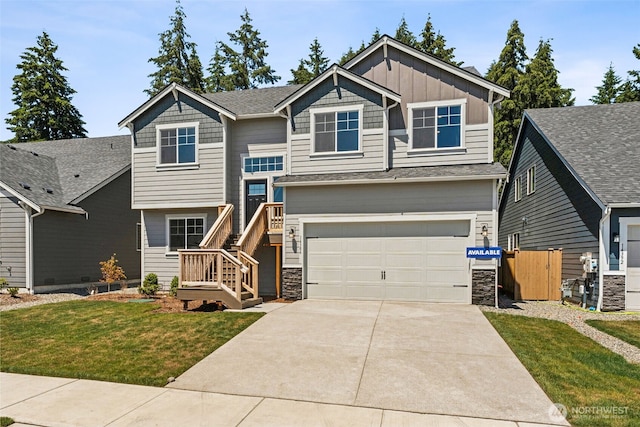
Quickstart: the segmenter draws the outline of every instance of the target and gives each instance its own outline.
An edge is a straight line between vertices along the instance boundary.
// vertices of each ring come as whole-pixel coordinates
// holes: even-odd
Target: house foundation
[[[477,305],[488,305],[493,306],[495,303],[495,290],[496,270],[472,270],[472,304]]]

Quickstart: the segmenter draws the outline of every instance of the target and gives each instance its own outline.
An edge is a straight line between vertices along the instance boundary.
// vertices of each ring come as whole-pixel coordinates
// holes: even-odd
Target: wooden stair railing
[[[261,241],[265,233],[270,232],[281,232],[283,225],[283,207],[282,203],[261,203],[243,233],[237,244],[240,250],[252,256],[255,252]]]
[[[234,208],[232,204],[218,206],[218,217],[215,222],[204,237],[198,246],[202,249],[218,249],[222,248],[224,244],[232,233],[233,219],[232,215]]]

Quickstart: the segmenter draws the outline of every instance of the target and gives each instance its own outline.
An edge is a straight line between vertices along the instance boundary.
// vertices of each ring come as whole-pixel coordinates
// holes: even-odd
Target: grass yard
[[[629,320],[625,321],[613,321],[591,320],[587,320],[586,323],[591,326],[597,329],[633,345],[640,348],[640,320],[633,321]]]
[[[614,426],[640,426],[640,365],[629,364],[620,356],[610,351],[561,322],[513,315],[485,312],[484,314],[553,402],[563,404],[568,410],[568,420],[574,427],[595,426],[599,427]]]
[[[156,386],[165,386],[169,377],[176,377],[229,340],[261,317],[262,313],[215,312],[189,313],[156,313],[152,304],[79,300],[3,312],[0,317],[1,340],[0,345],[0,370],[6,372],[61,377],[77,378]]]

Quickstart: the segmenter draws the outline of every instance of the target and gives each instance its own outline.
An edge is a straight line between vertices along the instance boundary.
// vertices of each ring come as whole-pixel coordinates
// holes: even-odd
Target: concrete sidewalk
[[[103,382],[0,373],[0,415],[13,418],[17,423],[14,427],[31,426],[61,427],[66,426],[88,427],[97,426],[122,427],[169,426],[173,427],[250,426],[282,427],[291,426],[351,426],[384,427],[407,426],[496,427],[544,427],[542,424],[416,413],[280,399],[180,390]]]

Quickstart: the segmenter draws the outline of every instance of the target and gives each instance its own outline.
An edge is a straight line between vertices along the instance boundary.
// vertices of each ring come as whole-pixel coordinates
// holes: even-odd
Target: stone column
[[[282,268],[282,298],[289,300],[302,300],[302,268]]]
[[[472,272],[472,304],[477,305],[486,305],[495,306],[495,288],[496,270],[494,269],[489,270],[475,269]]]

